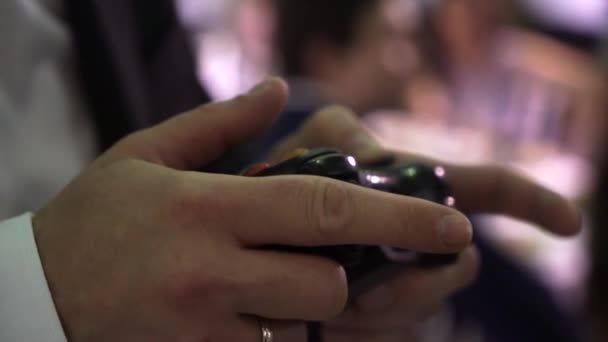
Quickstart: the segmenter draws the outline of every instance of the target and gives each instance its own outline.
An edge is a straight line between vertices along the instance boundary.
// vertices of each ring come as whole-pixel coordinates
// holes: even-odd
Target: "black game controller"
[[[451,195],[449,187],[445,179],[445,170],[440,167],[430,167],[418,164],[367,169],[360,169],[354,157],[343,154],[339,151],[328,149],[316,149],[312,150],[300,149],[293,152],[283,161],[273,166],[266,164],[257,164],[244,171],[241,175],[258,177],[288,175],[311,175],[327,177],[387,192],[420,198],[453,207],[454,199]],[[266,246],[271,249],[289,252],[312,254],[329,258],[343,265],[346,271],[349,285],[349,298],[355,298],[380,283],[386,281],[410,267],[434,267],[454,263],[457,259],[457,254],[425,254],[384,246],[347,245],[346,246],[308,247],[280,246]]]

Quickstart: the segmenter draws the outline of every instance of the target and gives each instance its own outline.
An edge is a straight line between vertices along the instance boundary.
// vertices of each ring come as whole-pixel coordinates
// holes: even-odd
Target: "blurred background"
[[[289,106],[297,106],[299,101],[342,102],[356,109],[367,126],[386,145],[394,149],[426,154],[455,163],[497,163],[514,167],[543,184],[589,208],[604,155],[607,95],[605,69],[608,64],[608,0],[380,0],[360,13],[337,6],[335,10],[355,25],[355,37],[346,38],[343,19],[336,19],[335,38],[323,40],[321,35],[332,31],[321,10],[310,28],[297,28],[298,15],[289,12],[287,1],[259,0],[178,0],[178,12],[189,33],[198,57],[198,78],[214,99],[225,99],[246,90],[269,74],[286,76],[295,95]],[[500,217],[478,217],[474,220],[496,249],[533,278],[548,296],[547,300],[572,329],[581,331],[560,340],[584,339],[585,311],[591,257],[588,246],[593,236],[588,228],[591,218],[587,214],[585,233],[573,240],[559,239],[523,223]],[[496,333],[491,323],[464,318],[455,329],[456,313],[448,311],[433,323],[453,327],[425,334],[425,340],[499,341],[506,333]],[[559,323],[540,320],[532,329],[546,329]],[[498,287],[511,286],[496,278],[488,284]],[[502,308],[497,304],[488,314],[500,316]],[[322,38],[311,39],[302,29],[318,33]],[[290,60],[290,51],[304,57]],[[334,13],[333,6],[327,1],[327,13]],[[340,54],[334,44],[349,50]],[[306,8],[299,8],[300,14],[306,18]],[[510,340],[526,341],[514,334]],[[523,317],[504,317],[515,321]]]

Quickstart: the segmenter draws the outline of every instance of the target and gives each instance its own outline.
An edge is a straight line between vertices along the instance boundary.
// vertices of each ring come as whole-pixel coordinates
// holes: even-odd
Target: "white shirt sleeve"
[[[35,241],[31,220],[31,213],[0,223],[0,341],[7,342],[66,342],[67,338],[64,333],[48,286]]]

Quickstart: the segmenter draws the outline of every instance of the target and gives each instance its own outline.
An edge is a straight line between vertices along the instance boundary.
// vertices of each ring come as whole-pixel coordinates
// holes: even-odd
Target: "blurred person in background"
[[[401,94],[407,77],[420,66],[420,55],[415,41],[418,18],[418,8],[414,1],[388,0],[358,1],[337,1],[321,10],[321,1],[297,3],[276,0],[277,26],[275,50],[278,64],[287,78],[294,94],[288,110],[305,110],[323,103],[340,103],[355,109],[359,114],[382,108],[402,108]]]
[[[403,107],[403,89],[408,76],[418,68],[420,56],[415,42],[417,7],[413,1],[387,0],[341,0],[329,2],[320,0],[304,1],[273,0],[276,23],[274,53],[278,67],[286,78],[290,88],[290,96],[286,109],[272,129],[264,136],[246,148],[236,151],[219,166],[219,170],[236,170],[243,165],[253,162],[253,157],[268,153],[272,145],[298,128],[318,108],[327,104],[338,103],[354,109],[356,113],[364,114],[377,109]]]
[[[598,76],[597,63],[590,54],[562,43],[552,37],[529,30],[517,28],[514,24],[516,10],[507,10],[517,7],[515,1],[444,0],[436,2],[429,10],[431,29],[436,35],[435,60],[439,66],[438,74],[446,83],[450,107],[449,122],[454,126],[468,126],[491,132],[496,140],[494,153],[499,160],[536,159],[555,152],[571,153],[594,160],[600,143],[604,118],[600,106],[603,88],[602,80]],[[552,5],[545,0],[545,9]]]

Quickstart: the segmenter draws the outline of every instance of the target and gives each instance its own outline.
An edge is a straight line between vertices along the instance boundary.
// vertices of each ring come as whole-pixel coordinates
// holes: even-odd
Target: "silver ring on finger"
[[[274,342],[274,336],[273,332],[270,327],[270,322],[267,320],[262,319],[260,320],[261,338],[261,342]]]

